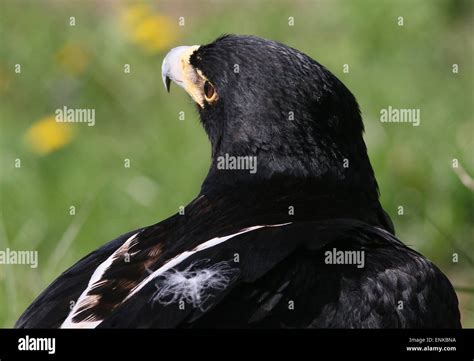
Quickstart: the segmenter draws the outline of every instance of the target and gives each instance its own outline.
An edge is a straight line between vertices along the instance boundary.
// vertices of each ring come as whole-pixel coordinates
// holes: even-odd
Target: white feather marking
[[[130,294],[126,297],[124,301],[128,300],[128,299],[134,295],[139,291],[147,284],[152,280],[161,275],[189,257],[194,254],[224,242],[236,236],[258,229],[266,227],[275,227],[284,226],[290,224],[291,222],[286,223],[273,225],[262,225],[246,228],[234,234],[222,237],[217,237],[203,243],[198,246],[191,251],[186,251],[173,258],[161,267],[152,273],[148,276],[134,288]]]
[[[88,295],[91,289],[98,286],[102,282],[101,278],[117,257],[117,255],[129,249],[133,246],[132,242],[139,233],[139,231],[126,240],[118,249],[96,268],[90,279],[87,288],[82,293],[76,302],[75,305],[68,315],[64,322],[62,323],[61,328],[95,328],[103,320],[98,320],[91,322],[87,320],[83,322],[73,322],[73,318],[78,314],[79,309],[86,307],[90,307],[92,300],[90,299],[91,295]],[[93,301],[98,302],[96,294],[93,297]]]
[[[65,325],[64,322],[62,326],[61,324],[61,328],[70,329],[74,328],[75,329],[93,329],[97,327],[102,321],[103,320],[100,320],[96,321],[82,321],[78,323],[72,323]]]
[[[77,323],[73,322],[73,319],[76,315],[81,307],[87,302],[86,298],[91,296],[87,293],[101,282],[101,278],[117,257],[117,255],[133,246],[132,242],[139,233],[139,232],[126,239],[127,241],[101,264],[94,272],[89,282],[87,287],[78,299],[75,306],[71,311],[66,319],[61,326],[61,328],[94,328],[104,320],[92,320],[88,318],[81,322]],[[262,225],[246,228],[234,234],[222,237],[217,237],[203,243],[198,246],[191,251],[186,251],[173,258],[157,270],[153,272],[137,285],[133,288],[131,292],[122,302],[123,303],[139,291],[152,280],[161,275],[189,257],[194,254],[224,242],[236,236],[258,229],[268,227],[277,227],[291,224],[291,222],[272,225]]]
[[[163,278],[157,284],[157,291],[152,299],[164,305],[167,305],[184,300],[192,305],[193,307],[202,309],[202,305],[206,302],[210,295],[206,293],[212,290],[224,290],[230,282],[231,278],[238,270],[232,269],[226,261],[220,262],[205,268],[199,268],[200,261],[191,264],[182,271],[172,269],[164,273],[160,278]]]
[[[98,295],[89,295],[85,301],[84,299],[84,304],[86,308],[92,307],[98,304],[100,300],[100,296]]]

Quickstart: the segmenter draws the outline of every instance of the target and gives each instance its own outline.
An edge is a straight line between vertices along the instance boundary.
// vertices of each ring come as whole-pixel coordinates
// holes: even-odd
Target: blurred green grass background
[[[124,232],[160,221],[174,213],[196,195],[209,166],[210,147],[192,102],[184,92],[174,88],[171,95],[166,94],[161,81],[161,64],[164,54],[175,45],[207,44],[223,33],[253,34],[279,41],[305,52],[326,66],[348,86],[359,101],[366,126],[365,138],[381,190],[383,205],[394,221],[398,236],[437,264],[457,287],[464,327],[474,327],[474,257],[473,192],[461,182],[451,163],[455,157],[467,173],[474,174],[474,151],[473,92],[474,86],[473,1],[376,1],[152,1],[23,1],[3,0],[0,6],[1,197],[0,220],[0,249],[39,250],[39,267],[33,270],[27,265],[0,265],[0,327],[11,327],[24,309],[52,280],[81,257]],[[96,109],[96,125],[56,123],[48,120],[62,106]],[[390,106],[404,108],[420,108],[421,125],[379,123],[380,109]],[[459,262],[452,263],[452,253],[459,253]],[[452,73],[453,64],[459,64],[459,73]],[[397,215],[398,206],[404,206],[404,215]],[[404,26],[398,26],[398,16],[404,17]],[[15,64],[21,64],[21,74],[15,73]],[[294,17],[294,26],[288,26],[288,17]],[[130,73],[124,73],[124,64],[130,64]],[[343,64],[349,64],[349,73],[343,73]],[[15,168],[15,159],[21,159],[21,168]],[[185,120],[178,119],[180,111],[185,111]],[[130,168],[124,167],[124,159],[130,159]],[[77,208],[74,216],[70,214],[70,206]],[[70,26],[70,17],[75,17],[75,26]],[[179,26],[180,17],[184,18],[185,26]]]

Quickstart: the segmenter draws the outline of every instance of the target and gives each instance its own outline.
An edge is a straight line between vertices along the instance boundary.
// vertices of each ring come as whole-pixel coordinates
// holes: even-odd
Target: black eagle
[[[124,234],[83,258],[54,281],[27,309],[16,323],[17,328],[204,328],[287,328],[459,328],[460,320],[456,295],[449,281],[438,268],[420,254],[406,246],[395,237],[392,222],[381,206],[377,184],[363,138],[363,125],[358,105],[350,91],[327,69],[303,53],[282,44],[252,36],[226,35],[207,45],[178,47],[170,51],[163,62],[162,75],[168,91],[171,80],[185,89],[196,103],[202,124],[212,144],[212,162],[199,194],[183,211],[159,223]]]

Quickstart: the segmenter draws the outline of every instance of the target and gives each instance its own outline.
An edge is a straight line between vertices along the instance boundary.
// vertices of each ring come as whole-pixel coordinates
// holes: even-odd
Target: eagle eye
[[[211,101],[215,100],[216,96],[217,95],[213,86],[206,80],[204,84],[204,92],[205,98],[207,102],[211,102]]]

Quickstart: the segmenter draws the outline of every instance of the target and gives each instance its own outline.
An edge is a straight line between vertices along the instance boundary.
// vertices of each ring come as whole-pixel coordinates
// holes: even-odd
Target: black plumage
[[[180,58],[183,48],[166,58],[179,61],[163,65],[166,86],[173,80],[185,88],[196,101],[201,120],[212,144],[211,167],[197,198],[186,207],[184,213],[122,236],[87,256],[64,273],[40,295],[18,320],[16,327],[244,327],[328,327],[332,328],[387,327],[460,327],[457,298],[449,281],[437,267],[395,238],[391,220],[380,205],[378,187],[362,136],[363,126],[357,102],[349,90],[327,69],[299,51],[275,42],[253,36],[223,36],[211,44],[192,49],[185,57]],[[217,160],[226,155],[257,158],[257,171],[220,169]],[[360,269],[353,264],[327,264],[325,253],[335,250],[364,253],[365,263]],[[180,71],[171,67],[178,63]]]

